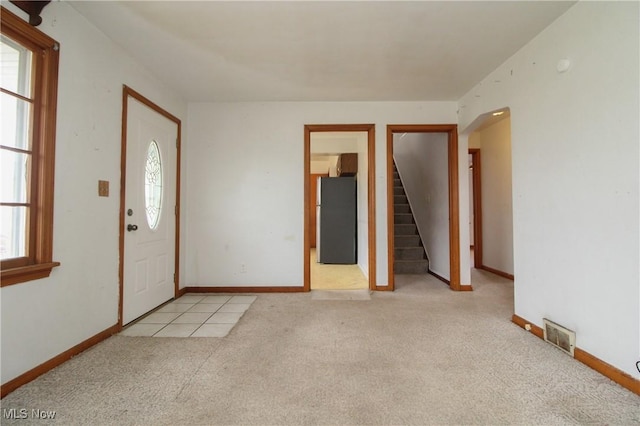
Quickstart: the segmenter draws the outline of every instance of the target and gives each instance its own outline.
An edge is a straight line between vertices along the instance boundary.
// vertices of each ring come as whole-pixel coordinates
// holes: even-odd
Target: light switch
[[[109,195],[109,181],[98,180],[98,195],[101,197],[108,197]]]

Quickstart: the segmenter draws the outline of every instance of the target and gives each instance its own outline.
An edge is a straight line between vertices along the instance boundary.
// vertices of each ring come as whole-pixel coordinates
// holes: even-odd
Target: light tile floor
[[[126,327],[120,334],[124,336],[182,337],[223,337],[227,335],[258,296],[245,296],[186,294],[178,299],[174,300]]]
[[[355,264],[323,264],[317,263],[316,249],[311,249],[310,254],[310,281],[311,290],[346,290],[369,289],[368,279],[364,275],[359,266]]]

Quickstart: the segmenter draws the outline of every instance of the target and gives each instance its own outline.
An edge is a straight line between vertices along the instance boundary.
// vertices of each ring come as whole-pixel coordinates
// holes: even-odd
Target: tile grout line
[[[176,337],[191,337],[201,329],[215,314],[234,314],[239,315],[232,322],[210,323],[210,325],[220,325],[231,326],[227,332],[230,332],[249,309],[252,304],[257,300],[257,296],[253,295],[233,296],[219,296],[227,299],[221,303],[214,302],[210,303],[203,302],[209,295],[203,295],[197,296],[192,294],[188,294],[184,296],[200,297],[195,303],[189,302],[184,303],[190,305],[185,311],[178,310],[177,316],[167,323],[157,322],[142,322],[151,315],[157,313],[174,314],[174,312],[158,312],[170,305],[182,305],[183,303],[175,303],[181,298],[165,303],[155,310],[145,315],[132,325],[159,325],[160,329],[156,330],[153,334],[143,334],[140,336],[156,337],[170,325],[188,325],[192,324],[197,327],[188,336],[173,336]],[[187,313],[204,314],[209,314],[200,322],[195,322],[175,323]],[[193,312],[192,310],[197,306],[209,305],[210,304],[220,305],[214,312]],[[231,305],[246,305],[241,311],[232,310],[221,312],[220,311]],[[223,336],[208,336],[211,337],[225,337]],[[162,336],[166,338],[172,336]]]
[[[200,300],[194,303],[185,312],[179,312],[179,315],[166,324],[149,337],[155,337],[170,325],[187,324],[195,324],[198,326],[189,335],[183,337],[191,337],[206,324],[209,319],[210,319],[224,307],[228,305],[240,304],[244,304],[248,305],[244,311],[240,312],[227,312],[230,313],[238,313],[241,315],[232,323],[218,323],[226,325],[231,324],[230,332],[237,324],[241,318],[248,310],[255,300],[257,300],[257,296],[247,296],[254,299],[249,303],[243,302],[232,302],[234,298],[238,296],[231,296],[224,302],[213,312],[212,312],[200,323],[176,323],[176,321],[186,313],[210,313],[208,312],[190,312],[193,308],[199,305],[208,305],[208,303],[203,303],[203,301],[208,296],[203,296]],[[172,304],[176,304],[177,299],[162,307]],[[184,296],[192,296],[188,294]],[[247,297],[245,296],[239,296],[242,297]]]

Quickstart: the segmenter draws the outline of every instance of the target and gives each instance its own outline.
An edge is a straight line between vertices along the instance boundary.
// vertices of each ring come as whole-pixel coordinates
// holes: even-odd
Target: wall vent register
[[[573,357],[574,356],[575,342],[575,332],[565,328],[547,319],[543,319],[544,327],[543,326],[544,340],[552,344]]]

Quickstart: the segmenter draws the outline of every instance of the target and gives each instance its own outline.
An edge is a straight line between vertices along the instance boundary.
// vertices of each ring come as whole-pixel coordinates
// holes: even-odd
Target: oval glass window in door
[[[154,230],[158,227],[162,202],[163,176],[161,157],[158,145],[155,141],[151,141],[148,148],[145,169],[145,206],[147,222],[150,228]]]

